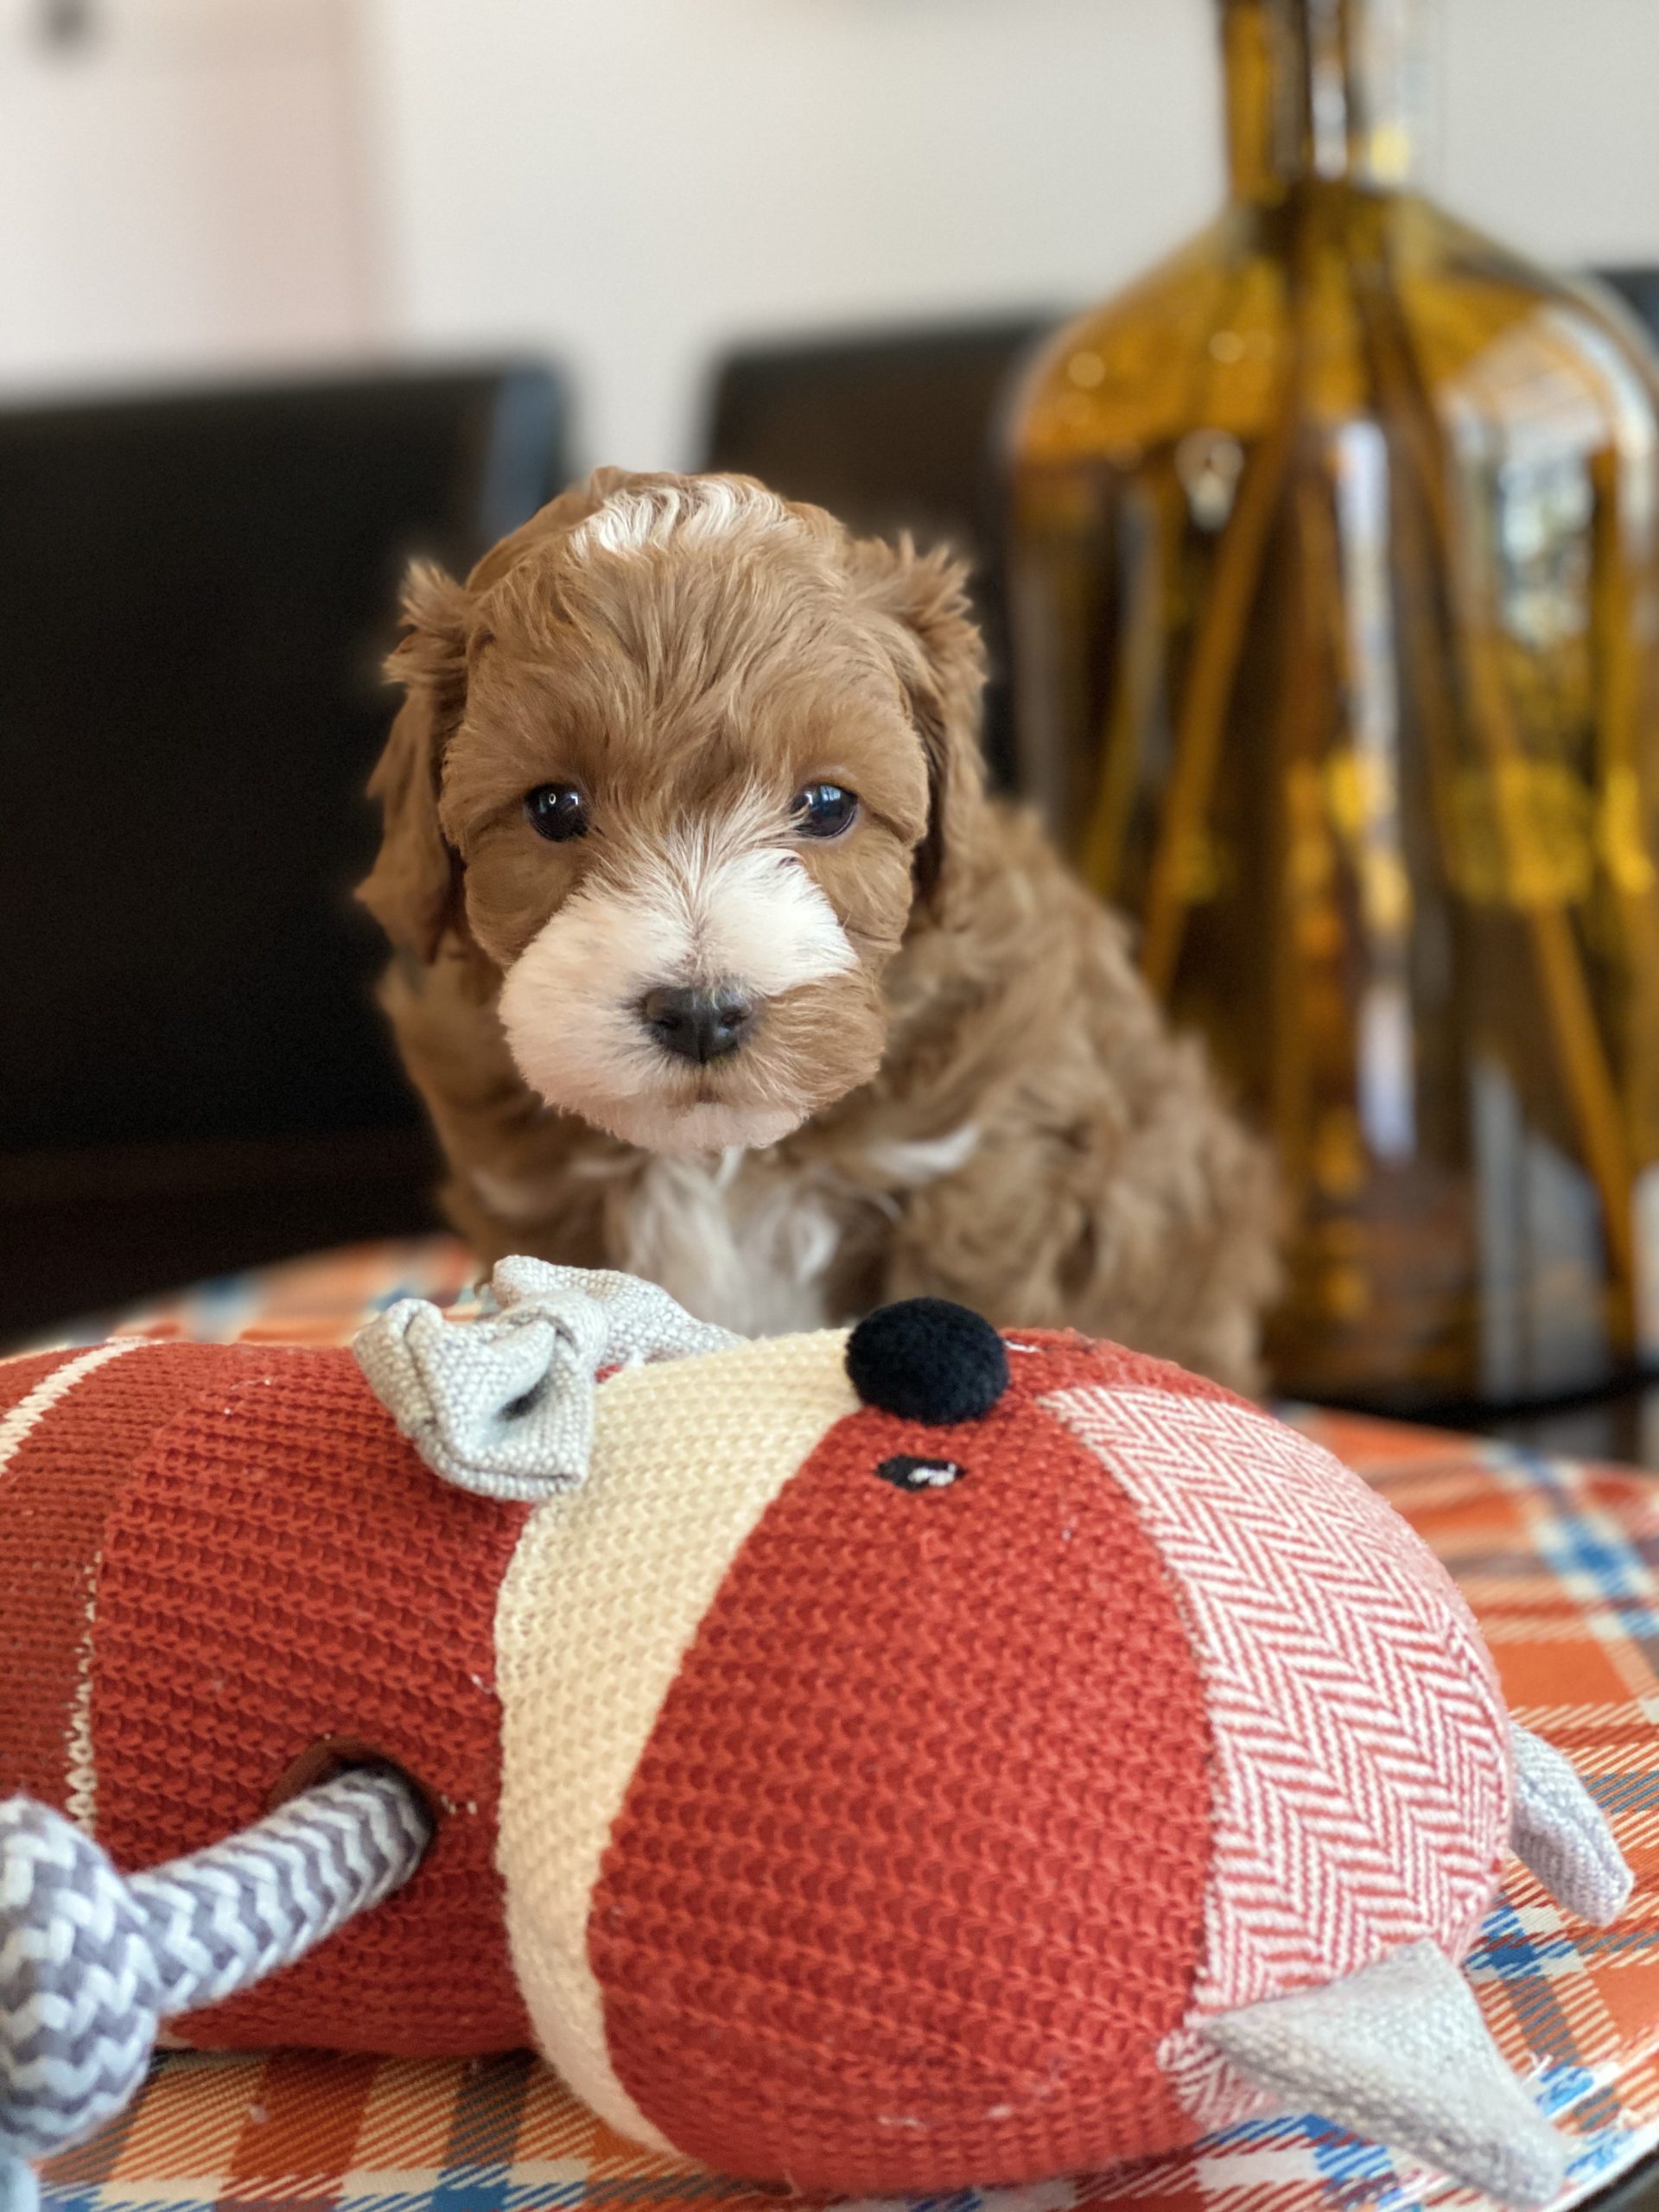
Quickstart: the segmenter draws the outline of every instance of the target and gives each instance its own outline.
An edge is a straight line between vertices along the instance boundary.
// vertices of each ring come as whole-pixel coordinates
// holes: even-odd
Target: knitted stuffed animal
[[[1105,1344],[1012,1334],[933,1300],[889,1306],[852,1332],[745,1344],[700,1325],[643,1284],[514,1260],[497,1271],[497,1311],[464,1321],[406,1300],[344,1351],[118,1343],[0,1368],[0,1789],[21,1792],[0,1809],[0,2150],[35,2158],[86,2134],[133,2092],[160,2019],[196,2046],[312,2045],[391,2053],[485,2052],[531,2043],[625,2135],[733,2173],[838,2192],[928,2191],[1065,2174],[1166,2151],[1251,2109],[1308,2107],[1520,2205],[1546,2201],[1565,2174],[1564,2145],[1499,2057],[1459,1971],[1511,1847],[1569,1909],[1605,1922],[1624,1905],[1630,1878],[1596,1808],[1560,1755],[1508,1721],[1490,1660],[1459,1593],[1406,1524],[1324,1451],[1216,1386]]]

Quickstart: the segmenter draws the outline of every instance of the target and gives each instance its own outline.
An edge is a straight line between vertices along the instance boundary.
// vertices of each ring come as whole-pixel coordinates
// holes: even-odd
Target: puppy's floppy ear
[[[459,721],[465,701],[469,593],[432,563],[416,562],[406,577],[400,608],[407,632],[386,664],[388,676],[403,685],[406,694],[368,788],[383,810],[382,839],[375,866],[356,894],[376,917],[395,945],[430,963],[445,927],[457,912],[460,862],[440,826],[439,803],[444,748]]]
[[[980,706],[987,671],[983,644],[969,610],[968,565],[944,547],[921,555],[906,532],[894,544],[878,540],[855,541],[849,551],[855,584],[867,603],[897,626],[895,659],[925,757],[929,785],[929,822],[914,861],[917,894],[941,912],[949,902],[953,856],[964,849],[975,814],[984,801],[984,777],[980,741]]]
[[[601,468],[560,494],[484,555],[462,586],[431,563],[415,562],[405,580],[400,610],[407,633],[386,664],[389,676],[404,687],[405,697],[368,789],[383,808],[383,836],[375,868],[357,892],[397,945],[430,963],[445,928],[460,918],[461,861],[442,835],[439,812],[444,753],[465,709],[469,651],[483,641],[474,632],[473,612],[479,599],[542,546],[594,512],[627,476],[622,469]]]

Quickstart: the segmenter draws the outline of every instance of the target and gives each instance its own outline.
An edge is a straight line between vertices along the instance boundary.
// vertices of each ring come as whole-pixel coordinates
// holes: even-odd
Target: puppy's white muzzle
[[[736,823],[720,834],[703,830],[676,841],[655,865],[643,864],[619,881],[586,885],[548,922],[512,968],[501,993],[499,1013],[519,1071],[545,1101],[652,1150],[678,1152],[774,1143],[803,1117],[785,1096],[776,1071],[756,1066],[733,1083],[734,1069],[764,1052],[766,1001],[851,970],[857,957],[830,904],[793,852],[747,841]],[[723,1050],[690,1054],[671,1042],[646,1010],[688,992],[742,1006],[744,1036]],[[693,1061],[702,1086],[712,1085],[733,1096],[685,1097]]]

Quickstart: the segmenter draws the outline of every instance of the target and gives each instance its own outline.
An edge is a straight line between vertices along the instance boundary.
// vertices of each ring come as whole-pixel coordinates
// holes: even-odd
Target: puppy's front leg
[[[1175,1362],[1248,1394],[1260,1387],[1259,1317],[1276,1283],[1274,1185],[1266,1154],[1222,1108],[1196,1054],[1160,1038],[1160,1075],[1138,1113],[1120,1089],[1094,1096],[1069,1116],[1036,1085],[1011,1100],[956,1173],[910,1197],[895,1223],[883,1295],[888,1299],[929,1294],[953,1298],[1007,1326],[1073,1327]]]

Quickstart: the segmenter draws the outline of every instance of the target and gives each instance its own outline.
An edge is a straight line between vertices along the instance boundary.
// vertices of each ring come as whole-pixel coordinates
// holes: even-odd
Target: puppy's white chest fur
[[[807,1175],[756,1167],[750,1154],[734,1149],[713,1160],[660,1156],[648,1163],[619,1207],[614,1224],[622,1248],[616,1264],[659,1284],[697,1317],[749,1336],[779,1334],[823,1327],[830,1322],[829,1278],[845,1228],[825,1190]]]

